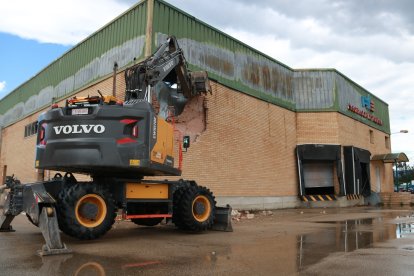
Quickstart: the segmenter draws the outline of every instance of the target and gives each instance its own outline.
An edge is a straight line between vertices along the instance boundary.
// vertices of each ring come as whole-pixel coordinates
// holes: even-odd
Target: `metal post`
[[[116,79],[118,66],[117,62],[114,63],[113,72],[113,90],[112,94],[115,98],[116,96]]]
[[[396,179],[397,192],[399,192],[399,182],[398,169],[398,165],[397,160],[395,160],[395,164],[396,170],[395,168],[396,175],[395,179]]]

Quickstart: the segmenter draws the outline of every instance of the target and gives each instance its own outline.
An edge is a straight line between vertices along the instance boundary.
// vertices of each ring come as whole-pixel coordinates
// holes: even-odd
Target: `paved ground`
[[[199,275],[389,275],[413,275],[414,267],[414,237],[410,234],[414,229],[414,211],[410,209],[379,209],[359,207],[336,209],[301,209],[277,210],[269,214],[258,213],[251,219],[243,219],[234,222],[234,233],[212,232],[200,234],[190,234],[181,232],[168,225],[153,227],[139,227],[127,222],[116,223],[111,231],[99,240],[83,242],[64,236],[63,240],[74,252],[74,254],[41,258],[34,254],[43,242],[39,229],[31,225],[24,216],[17,217],[13,224],[17,232],[11,233],[0,233],[0,275]]]

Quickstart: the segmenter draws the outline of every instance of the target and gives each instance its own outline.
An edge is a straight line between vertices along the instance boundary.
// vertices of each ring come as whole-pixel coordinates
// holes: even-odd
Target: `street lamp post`
[[[395,161],[395,184],[397,188],[397,192],[399,192],[399,178],[398,171],[398,167],[397,158]]]
[[[390,134],[395,134],[404,133],[405,134],[409,132],[410,131],[404,129],[402,130],[401,130],[397,132],[392,133]]]
[[[397,158],[395,161],[395,169],[396,167],[395,172],[396,172],[395,175],[396,176],[395,179],[395,185],[397,188],[397,192],[399,192],[399,182],[398,167]],[[405,134],[409,132],[408,130],[404,129],[397,132],[393,133],[390,134],[397,134],[401,133]]]

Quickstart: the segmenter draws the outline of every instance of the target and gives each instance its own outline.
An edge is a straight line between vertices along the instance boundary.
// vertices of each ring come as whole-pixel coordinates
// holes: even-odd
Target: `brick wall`
[[[296,165],[294,150],[296,146],[296,132],[295,113],[259,100],[212,82],[213,94],[207,96],[207,129],[197,140],[184,155],[183,177],[190,179],[196,179],[199,184],[210,187],[217,195],[226,196],[275,196],[298,195]]]
[[[297,113],[297,144],[306,144],[310,143],[319,144],[340,144],[339,139],[339,132],[337,114],[336,112],[315,112],[311,113]]]
[[[297,144],[308,143],[319,143],[352,145],[370,150],[372,154],[390,152],[385,146],[385,134],[374,129],[374,144],[370,143],[369,136],[370,127],[335,112],[321,113],[296,113],[249,96],[212,82],[213,94],[206,96],[206,130],[192,142],[190,149],[184,155],[183,178],[195,179],[199,184],[210,187],[218,196],[297,196],[298,186],[295,148]],[[35,148],[35,135],[24,139],[24,126],[37,120],[38,112],[4,129],[1,150],[1,168],[7,164],[7,175],[15,174],[24,182],[36,181],[37,173],[34,168]],[[98,89],[104,94],[112,94],[112,78],[108,78],[78,93],[79,96],[96,95]],[[381,166],[381,183],[392,183],[392,174],[391,165],[384,166],[373,162],[371,169],[372,183],[375,183],[375,166]],[[117,97],[123,100],[125,85],[122,71],[117,77]],[[87,176],[79,179],[86,180]],[[58,104],[63,105],[64,100]],[[383,191],[389,191],[388,187]]]

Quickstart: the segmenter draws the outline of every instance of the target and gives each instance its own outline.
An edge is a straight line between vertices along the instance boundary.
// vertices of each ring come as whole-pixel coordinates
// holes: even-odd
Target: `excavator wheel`
[[[145,226],[155,226],[159,224],[164,219],[162,218],[144,218],[140,219],[132,219],[131,221],[136,224],[138,225]]]
[[[66,234],[76,238],[89,240],[98,238],[107,232],[115,222],[116,214],[115,202],[111,194],[104,186],[93,183],[82,183],[81,182],[65,188],[59,193],[59,201],[57,207],[59,228]]]
[[[212,193],[206,187],[194,185],[189,186],[178,190],[175,192],[179,192],[176,196],[177,201],[173,204],[177,204],[173,218],[174,223],[178,228],[195,232],[203,231],[211,228],[214,222],[215,210],[215,199]]]

